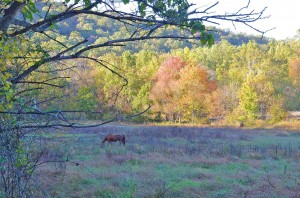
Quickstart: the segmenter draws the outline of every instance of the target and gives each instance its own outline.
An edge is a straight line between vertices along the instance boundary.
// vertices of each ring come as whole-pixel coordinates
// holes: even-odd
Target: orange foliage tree
[[[206,118],[207,110],[205,101],[206,97],[212,93],[217,88],[216,81],[211,79],[211,77],[206,69],[198,65],[190,65],[185,62],[179,57],[172,56],[164,61],[158,71],[151,91],[150,97],[154,104],[154,111],[165,116],[165,120],[169,121],[171,120],[175,122],[196,122],[203,118]]]
[[[293,58],[290,62],[288,70],[289,74],[289,76],[291,79],[293,83],[294,84],[298,84],[300,80],[300,59],[298,58],[294,59]]]
[[[163,62],[158,71],[155,78],[153,87],[151,88],[150,98],[153,102],[155,104],[153,108],[156,112],[164,114],[167,121],[171,119],[176,120],[176,116],[180,110],[177,107],[177,102],[179,101],[179,97],[178,92],[179,88],[180,70],[184,68],[186,64],[180,57],[171,56]]]

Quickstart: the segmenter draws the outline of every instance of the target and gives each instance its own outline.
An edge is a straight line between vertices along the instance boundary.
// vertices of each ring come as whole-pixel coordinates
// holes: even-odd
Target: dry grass
[[[298,197],[300,187],[300,137],[294,132],[289,132],[281,129],[271,130],[261,129],[257,130],[236,128],[184,127],[174,126],[170,127],[150,126],[107,125],[98,128],[69,130],[64,136],[58,137],[64,139],[65,144],[62,148],[65,156],[70,156],[65,170],[58,168],[53,164],[46,164],[39,169],[41,184],[50,197],[258,197]],[[127,139],[126,146],[116,144],[101,146],[101,140],[109,133],[125,134]]]
[[[277,128],[280,129],[291,130],[297,132],[299,132],[300,128],[300,120],[294,119],[292,119],[288,121],[283,121],[275,124],[271,127],[273,128]]]

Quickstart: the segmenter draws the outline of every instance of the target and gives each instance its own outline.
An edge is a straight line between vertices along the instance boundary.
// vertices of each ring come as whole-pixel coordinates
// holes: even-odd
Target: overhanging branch
[[[182,26],[184,22],[191,21],[211,21],[211,19],[225,20],[235,22],[239,22],[246,23],[253,22],[261,18],[265,10],[266,9],[256,12],[247,12],[241,13],[249,6],[250,2],[249,0],[248,5],[242,8],[235,13],[230,15],[227,14],[223,15],[214,15],[208,12],[212,8],[217,6],[219,2],[214,3],[210,6],[199,11],[196,9],[186,14],[188,17],[182,17],[178,14],[178,18],[164,19],[154,19],[143,17],[135,13],[125,12],[121,10],[118,10],[112,6],[108,6],[106,11],[97,11],[92,9],[102,4],[107,4],[107,2],[102,2],[101,0],[97,0],[89,6],[81,9],[68,9],[56,15],[50,17],[46,17],[37,22],[32,24],[14,19],[13,19],[7,23],[21,26],[24,28],[7,35],[13,37],[18,35],[23,34],[31,30],[38,32],[43,32],[53,24],[60,22],[75,16],[84,14],[89,15],[93,15],[101,17],[109,18],[115,20],[128,23],[128,22],[148,24],[150,23],[167,25]],[[146,5],[154,10],[157,9],[146,2]],[[194,6],[196,4],[189,4],[188,7]],[[4,21],[4,16],[2,19],[0,16],[0,21]],[[158,16],[155,18],[159,18],[159,14]],[[199,16],[201,14],[204,16]],[[249,20],[251,18],[254,20]],[[161,10],[158,12],[162,12]]]
[[[103,125],[117,121],[122,121],[127,120],[132,118],[143,114],[148,111],[151,107],[151,105],[149,105],[145,110],[138,113],[126,116],[113,118],[102,122],[101,123],[86,125],[87,124],[71,123],[64,124],[62,123],[58,123],[48,124],[50,123],[43,124],[37,125],[39,124],[33,125],[23,125],[16,128],[20,128],[25,129],[28,128],[45,128],[58,127],[62,127],[81,128],[85,128],[102,126]],[[51,114],[47,112],[35,112],[37,113],[31,112],[33,114],[38,114],[42,115],[43,113],[46,115]],[[55,113],[64,112],[62,111],[55,111]],[[2,113],[6,113],[8,112],[4,112]],[[52,112],[50,113],[52,114]]]

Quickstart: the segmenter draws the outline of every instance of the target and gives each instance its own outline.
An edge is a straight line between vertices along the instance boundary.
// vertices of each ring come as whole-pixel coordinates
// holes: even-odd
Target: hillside
[[[91,17],[81,16],[76,18],[72,18],[72,20],[68,20],[60,24],[59,31],[62,34],[66,36],[66,39],[73,39],[76,37],[77,39],[84,38],[88,37],[88,35],[93,35],[88,38],[91,43],[100,43],[105,41],[109,39],[117,39],[122,38],[125,36],[129,37],[132,32],[129,26],[124,25],[124,24],[110,19],[104,18],[99,19],[95,17],[96,18]],[[200,42],[193,43],[185,41],[176,40],[172,39],[160,39],[160,40],[140,42],[133,42],[122,48],[118,47],[107,49],[109,51],[113,51],[119,54],[123,52],[128,50],[132,52],[138,52],[141,50],[150,50],[162,52],[170,52],[179,48],[195,48],[201,46]],[[224,40],[228,41],[231,45],[238,46],[247,43],[250,41],[254,41],[259,44],[267,44],[270,39],[266,38],[262,38],[259,36],[248,35],[243,33],[236,34],[228,30],[224,30],[213,27],[208,28],[213,35],[215,39],[215,43],[219,43],[220,41]],[[177,28],[166,28],[162,34],[165,35],[184,35],[184,31],[182,31]]]

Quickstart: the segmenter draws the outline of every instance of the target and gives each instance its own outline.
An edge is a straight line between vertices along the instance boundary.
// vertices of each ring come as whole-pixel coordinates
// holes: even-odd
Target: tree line
[[[47,98],[55,92],[60,99],[56,101],[65,109],[83,109],[91,112],[86,118],[91,119],[105,119],[119,115],[125,115],[131,112],[138,112],[144,110],[149,104],[153,107],[146,113],[137,118],[136,121],[145,121],[162,122],[166,121],[180,123],[206,123],[210,120],[220,119],[229,124],[233,124],[239,121],[251,124],[258,119],[273,123],[286,118],[287,112],[300,110],[299,67],[300,69],[299,48],[300,42],[296,40],[288,41],[274,41],[262,45],[252,41],[240,46],[235,46],[226,41],[222,41],[211,47],[186,48],[173,50],[169,53],[162,53],[158,51],[142,50],[137,53],[126,51],[120,54],[109,52],[97,58],[109,63],[110,70],[89,60],[69,61],[64,63],[74,68],[70,71],[60,71],[63,76],[73,76],[72,80],[67,79],[58,79],[57,82],[66,87],[59,92],[54,88],[52,93],[49,89],[38,97],[40,101]],[[51,109],[51,105],[47,104],[44,108]],[[100,115],[91,113],[94,111],[101,112]],[[51,65],[48,70],[52,70]]]

